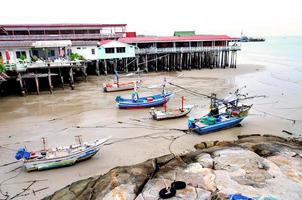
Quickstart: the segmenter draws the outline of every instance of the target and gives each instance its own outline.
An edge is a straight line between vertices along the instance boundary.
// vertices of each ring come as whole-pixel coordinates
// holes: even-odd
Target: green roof
[[[175,31],[174,34],[174,36],[191,36],[195,35],[195,31]]]

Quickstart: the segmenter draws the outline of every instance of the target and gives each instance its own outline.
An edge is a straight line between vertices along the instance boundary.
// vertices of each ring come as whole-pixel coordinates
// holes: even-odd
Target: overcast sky
[[[244,34],[252,36],[263,36],[280,35],[284,36],[293,35],[302,35],[302,0],[150,0],[148,1],[140,0],[50,0],[46,1],[40,0],[1,0],[0,24],[46,23],[128,23],[128,31],[135,31],[139,34],[168,35],[172,35],[175,30],[194,30],[198,33],[203,34],[228,34],[234,36],[239,36],[242,29]]]

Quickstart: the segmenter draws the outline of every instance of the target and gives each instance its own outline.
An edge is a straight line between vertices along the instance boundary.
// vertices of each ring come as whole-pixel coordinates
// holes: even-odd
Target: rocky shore
[[[111,199],[122,200],[148,200],[159,199],[159,191],[166,186],[170,186],[173,181],[184,181],[187,185],[185,189],[177,190],[176,196],[170,199],[198,199],[202,200],[211,199],[227,199],[230,194],[240,193],[250,197],[260,197],[269,196],[276,199],[282,200],[286,199],[297,200],[302,199],[302,142],[295,139],[284,138],[268,135],[250,135],[248,136],[241,136],[235,141],[225,141],[205,142],[195,145],[196,151],[180,156],[168,155],[148,160],[142,163],[132,166],[116,167],[105,174],[78,181],[73,183],[45,198],[47,200],[72,199],[100,199],[107,200]]]

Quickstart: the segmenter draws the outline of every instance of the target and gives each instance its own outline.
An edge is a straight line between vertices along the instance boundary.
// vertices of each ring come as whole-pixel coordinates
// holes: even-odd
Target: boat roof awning
[[[33,47],[38,48],[53,47],[64,47],[71,46],[72,44],[71,40],[61,40],[57,41],[37,41],[32,44]]]

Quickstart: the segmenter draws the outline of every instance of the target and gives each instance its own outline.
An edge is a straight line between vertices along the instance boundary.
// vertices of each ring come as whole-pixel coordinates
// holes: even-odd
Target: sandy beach
[[[209,69],[164,73],[149,73],[142,76],[144,86],[162,83],[164,77],[171,79],[173,83],[207,94],[212,92],[217,93],[219,97],[224,97],[236,89],[246,85],[243,91],[253,95],[267,95],[267,98],[251,99],[248,103],[254,104],[251,115],[242,122],[242,126],[202,136],[194,134],[188,134],[174,129],[186,129],[187,118],[158,122],[151,119],[147,109],[135,110],[118,110],[114,100],[117,95],[130,96],[130,91],[115,93],[103,93],[101,89],[102,83],[113,76],[103,77],[89,76],[88,81],[76,84],[75,90],[63,89],[55,89],[53,96],[44,91],[40,96],[32,95],[25,97],[17,97],[13,96],[1,98],[0,123],[0,198],[4,198],[3,194],[7,193],[13,196],[20,192],[35,180],[30,189],[18,198],[33,199],[40,199],[77,180],[104,173],[116,166],[130,165],[145,161],[150,158],[156,157],[170,153],[179,154],[193,150],[194,145],[203,141],[218,140],[234,140],[238,135],[253,134],[270,134],[282,136],[290,136],[281,130],[288,130],[298,136],[301,129],[301,123],[298,118],[301,114],[301,109],[294,109],[302,105],[298,102],[292,103],[292,97],[301,98],[301,83],[296,84],[297,88],[287,91],[281,91],[276,82],[272,82],[267,78],[273,76],[268,63],[261,64],[239,64],[237,69]],[[42,148],[41,138],[46,136],[48,147],[64,146],[73,143],[75,135],[82,135],[85,142],[109,136],[113,137],[96,156],[89,160],[70,167],[46,171],[27,173],[20,167],[21,163],[3,166],[7,163],[14,162],[15,151],[21,146],[33,150]],[[167,106],[173,108],[181,106],[181,96],[185,96],[185,104],[197,105],[189,115],[197,118],[208,112],[209,99],[191,95],[170,85],[167,89],[177,93]],[[160,92],[160,88],[147,89],[140,88],[140,95],[150,94]],[[125,80],[132,80],[128,76]],[[32,191],[43,189],[39,192]],[[181,77],[175,78],[182,73]],[[292,119],[298,120],[293,123]],[[286,113],[287,117],[282,118]]]

